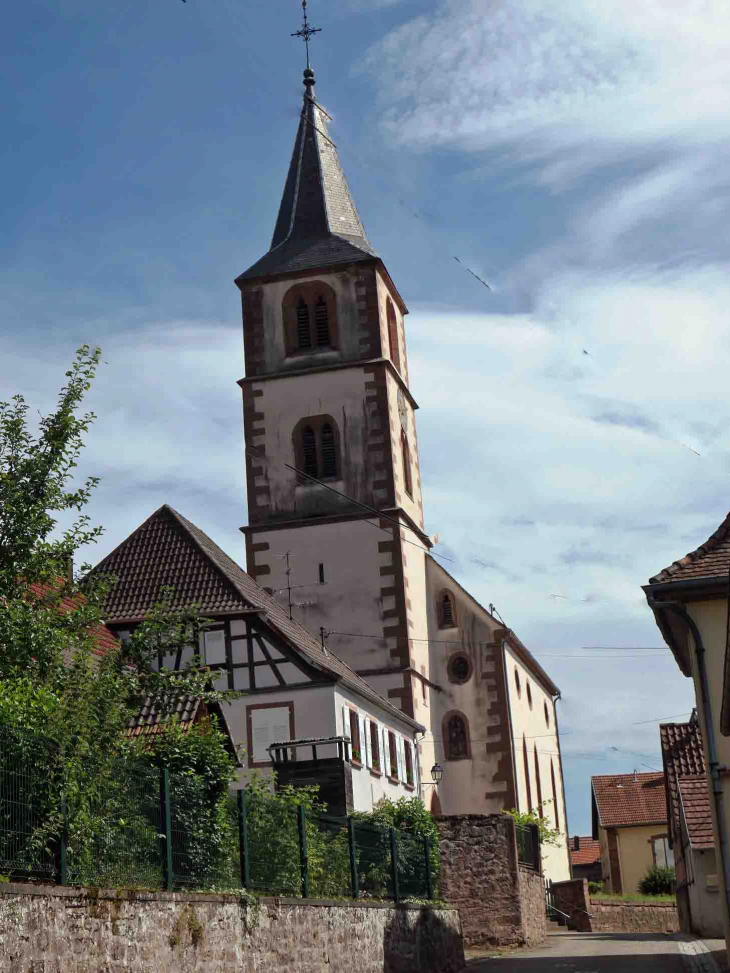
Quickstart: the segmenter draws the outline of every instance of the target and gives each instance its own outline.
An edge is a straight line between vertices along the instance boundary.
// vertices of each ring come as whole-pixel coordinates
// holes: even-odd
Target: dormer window
[[[323,281],[313,281],[295,285],[287,291],[282,303],[282,309],[286,352],[288,356],[327,350],[336,348],[336,298],[333,289]]]

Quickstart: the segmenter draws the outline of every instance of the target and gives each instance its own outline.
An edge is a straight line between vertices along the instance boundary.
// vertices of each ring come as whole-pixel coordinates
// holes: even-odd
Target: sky
[[[450,571],[484,604],[492,603],[561,687],[559,710],[571,832],[590,833],[590,775],[661,767],[657,721],[689,716],[693,696],[656,629],[640,585],[707,539],[730,509],[730,404],[726,393],[730,359],[730,168],[730,7],[725,0],[361,0],[309,0],[318,97],[333,118],[331,129],[366,229],[411,310],[406,322],[411,386],[419,405],[418,431],[426,520]],[[246,509],[239,379],[243,374],[240,302],[232,280],[268,249],[299,114],[303,52],[291,34],[301,23],[297,0],[26,0],[5,10],[2,36],[0,288],[0,399],[21,392],[40,411],[49,410],[75,349],[84,342],[101,345],[105,361],[88,402],[98,415],[79,472],[102,477],[88,513],[107,531],[87,560],[100,560],[162,503],[171,503],[242,564]]]

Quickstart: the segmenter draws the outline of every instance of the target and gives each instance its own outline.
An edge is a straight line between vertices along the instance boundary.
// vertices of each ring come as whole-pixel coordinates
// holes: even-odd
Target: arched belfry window
[[[400,371],[401,367],[397,318],[392,300],[387,298],[386,313],[390,358],[396,368]]]
[[[450,592],[444,591],[439,598],[438,606],[439,628],[452,628],[457,626],[455,608],[453,598]]]
[[[286,292],[282,304],[286,355],[292,355],[337,348],[337,309],[335,291],[323,281],[310,281],[294,285]]]
[[[296,468],[309,477],[322,480],[331,479],[338,479],[341,475],[339,434],[336,424],[331,416],[324,416],[307,417],[299,422],[293,431],[293,442]],[[302,483],[312,482],[304,477],[299,477]]]
[[[469,730],[468,722],[463,713],[456,711],[451,711],[444,716],[442,726],[445,759],[450,760],[469,759],[471,756]]]
[[[527,799],[527,811],[531,811],[533,806],[532,797],[528,752],[525,735],[523,733],[523,759]]]
[[[407,436],[403,430],[401,433],[401,443],[402,459],[404,482],[405,490],[409,497],[413,498],[411,459],[409,444]]]

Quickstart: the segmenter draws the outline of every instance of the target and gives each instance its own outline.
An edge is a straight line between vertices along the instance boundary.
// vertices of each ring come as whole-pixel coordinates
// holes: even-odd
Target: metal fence
[[[247,888],[253,891],[317,898],[345,897],[389,899],[433,898],[439,872],[429,837],[397,829],[377,827],[356,817],[336,817],[293,806],[258,793],[210,794],[202,777],[121,761],[103,779],[93,779],[82,803],[64,791],[49,769],[58,762],[37,737],[30,742],[9,737],[0,727],[0,873],[16,878],[35,877],[65,885],[108,887],[226,889]]]
[[[518,863],[540,872],[540,845],[539,832],[537,826],[531,825],[526,826],[520,825],[516,825],[516,835],[518,854]]]

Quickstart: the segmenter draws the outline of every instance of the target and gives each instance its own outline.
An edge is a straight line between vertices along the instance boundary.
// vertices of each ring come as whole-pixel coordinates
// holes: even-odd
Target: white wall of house
[[[338,715],[338,733],[350,736],[350,711],[356,711],[361,741],[361,767],[352,766],[354,810],[369,811],[383,798],[395,800],[420,796],[420,773],[415,731],[406,724],[343,687],[338,685],[336,696]],[[410,743],[413,762],[413,784],[407,782],[404,741]],[[371,745],[370,725],[376,726],[379,754],[379,770],[376,766],[377,761]],[[396,740],[396,763],[391,762],[387,733],[392,733]]]
[[[688,890],[692,931],[703,938],[720,938],[724,935],[722,901],[716,859],[714,850],[695,850],[688,846],[685,850],[688,875]]]
[[[560,829],[561,835],[559,847],[543,845],[543,868],[546,876],[556,882],[570,879],[570,872],[565,803],[563,794],[555,710],[551,694],[538,680],[535,674],[509,645],[505,644],[505,664],[514,750],[518,810],[525,811],[537,807],[540,802],[551,801],[543,811],[551,827]]]

